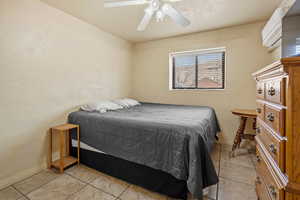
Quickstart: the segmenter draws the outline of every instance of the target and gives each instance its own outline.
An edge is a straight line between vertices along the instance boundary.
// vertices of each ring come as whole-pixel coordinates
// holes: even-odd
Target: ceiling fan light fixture
[[[163,21],[165,16],[164,12],[163,12],[160,10],[159,9],[156,13],[156,21],[159,22]]]
[[[159,10],[159,9],[161,5],[161,4],[160,0],[152,0],[151,3],[152,8],[156,11]]]

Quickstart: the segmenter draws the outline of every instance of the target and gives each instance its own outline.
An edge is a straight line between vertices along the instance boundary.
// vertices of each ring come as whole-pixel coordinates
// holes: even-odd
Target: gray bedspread
[[[209,153],[216,140],[216,135],[220,130],[214,110],[210,107],[173,105],[165,104],[142,103],[142,105],[120,110],[103,113],[91,113],[83,111],[72,112],[69,116],[69,123],[80,124],[81,141],[93,147],[110,155],[166,172],[181,180],[186,180],[189,191],[197,198],[202,198],[202,188],[218,183],[218,178]]]

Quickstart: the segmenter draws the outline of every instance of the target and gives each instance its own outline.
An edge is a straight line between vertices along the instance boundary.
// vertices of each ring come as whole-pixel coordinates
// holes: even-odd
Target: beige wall
[[[282,51],[281,53],[282,49],[281,51],[281,46],[280,46],[276,48],[270,52],[268,53],[270,53],[272,57],[272,61],[276,62],[276,61],[280,60],[282,56]]]
[[[1,124],[0,129],[1,138],[0,143],[0,188],[17,181],[45,167],[47,142],[46,131],[49,127],[66,121],[67,114],[75,109],[80,105],[91,101],[128,96],[129,94],[133,97],[143,101],[180,104],[209,105],[216,109],[223,131],[222,142],[231,143],[238,124],[238,118],[231,115],[230,110],[234,108],[255,108],[255,84],[251,76],[252,72],[271,62],[271,55],[261,46],[260,33],[263,23],[257,23],[213,31],[136,44],[132,50],[130,43],[113,36],[58,10],[50,7],[37,0],[0,0],[0,108],[1,112],[0,119]],[[226,82],[227,88],[222,91],[168,91],[168,53],[178,51],[219,47],[227,47]],[[130,68],[133,61],[134,69]]]
[[[215,107],[223,132],[221,135],[221,142],[231,144],[239,122],[237,117],[233,116],[230,111],[232,108],[255,108],[255,82],[251,76],[251,73],[271,62],[271,56],[266,49],[262,47],[261,36],[261,29],[264,23],[256,23],[245,25],[213,31],[166,39],[136,44],[133,51],[134,59],[133,86],[131,96],[142,101],[178,104],[205,105]],[[222,91],[202,91],[198,90],[192,91],[169,91],[168,81],[169,83],[169,73],[168,54],[171,52],[199,49],[215,48],[216,47],[226,47],[226,85],[226,89]]]
[[[131,44],[123,40],[113,36],[75,18],[36,0],[0,0],[0,7],[0,124],[0,188],[14,182],[39,170],[45,165],[46,155],[46,131],[49,127],[66,121],[67,113],[75,109],[78,105],[97,100],[127,96],[130,92]]]

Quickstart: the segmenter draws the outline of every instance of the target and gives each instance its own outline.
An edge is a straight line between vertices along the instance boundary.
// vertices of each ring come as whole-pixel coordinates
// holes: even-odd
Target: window
[[[218,48],[216,49],[201,50],[186,52],[179,52],[170,54],[170,89],[225,89],[225,48]]]

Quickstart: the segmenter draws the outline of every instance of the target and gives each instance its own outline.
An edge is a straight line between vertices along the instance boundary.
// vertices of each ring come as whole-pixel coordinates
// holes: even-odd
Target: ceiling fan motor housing
[[[166,15],[167,16],[168,16],[178,24],[184,26],[184,27],[189,25],[190,21],[186,18],[176,9],[170,4],[164,2],[173,2],[182,1],[180,0],[104,0],[105,2],[104,6],[107,7],[116,7],[125,6],[136,5],[149,4],[149,6],[144,10],[145,14],[137,29],[139,31],[144,31],[148,25],[151,20],[152,17],[154,16],[158,22],[163,21]]]
[[[156,21],[159,22],[164,20],[165,14],[162,10],[162,8],[161,10],[162,4],[160,0],[152,0],[150,3],[150,8],[153,13],[155,13]]]

